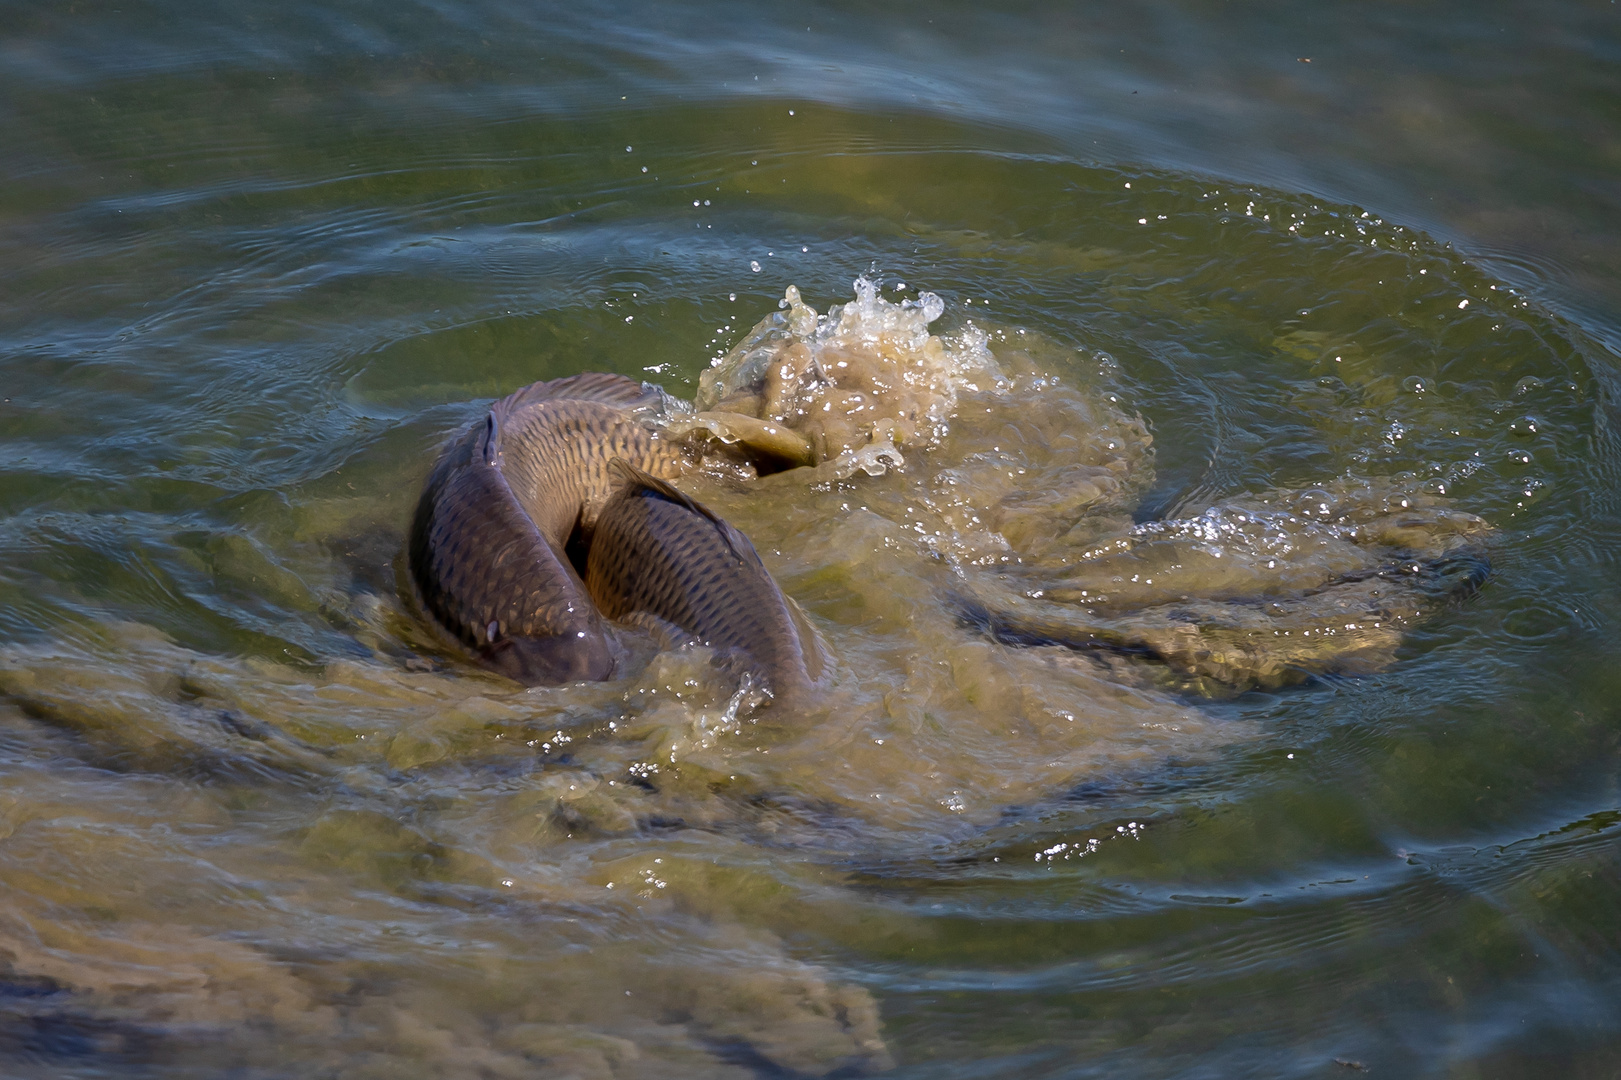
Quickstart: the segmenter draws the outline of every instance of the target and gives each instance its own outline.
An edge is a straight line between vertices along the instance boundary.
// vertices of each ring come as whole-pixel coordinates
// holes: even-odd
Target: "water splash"
[[[938,335],[929,329],[945,312],[944,300],[930,291],[897,303],[880,296],[881,284],[862,275],[853,281],[854,300],[821,313],[805,302],[796,286],[788,286],[776,312],[761,320],[727,356],[701,375],[695,416],[683,420],[676,434],[707,433],[722,443],[769,454],[795,466],[833,461],[833,474],[845,479],[859,471],[874,476],[905,466],[904,450],[939,444],[956,409],[959,391],[1007,382],[989,349],[986,335],[970,323],[954,334]]]

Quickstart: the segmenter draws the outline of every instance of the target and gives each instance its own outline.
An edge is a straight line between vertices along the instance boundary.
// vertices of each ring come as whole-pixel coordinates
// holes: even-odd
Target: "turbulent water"
[[[1510,258],[1507,227],[1472,247],[1448,219],[1413,221],[1411,192],[1392,179],[1309,186],[1339,150],[1300,148],[1295,171],[1220,157],[1163,105],[1175,82],[1143,83],[1161,110],[1136,116],[1059,73],[1079,30],[1007,16],[1018,41],[843,11],[811,8],[806,32],[743,7],[705,6],[719,39],[591,4],[564,13],[441,4],[386,19],[341,4],[264,12],[228,5],[7,16],[0,231],[0,1072],[34,1076],[911,1076],[1526,1074],[1572,1060],[1603,1064],[1621,1047],[1617,629],[1615,361],[1605,271],[1575,239]],[[414,501],[442,441],[524,383],[595,369],[663,385],[670,433],[709,447],[715,464],[678,482],[744,532],[827,645],[830,673],[810,700],[764,702],[708,649],[641,647],[616,682],[525,690],[450,652],[413,612],[402,553]],[[1198,15],[1158,7],[1158,57],[1201,60]],[[1286,74],[1303,80],[1366,29],[1330,21]],[[1117,24],[1085,38],[1111,83],[1107,44],[1148,48]],[[1017,113],[1009,101],[1091,103],[1091,119]],[[735,451],[770,424],[777,467],[758,469]],[[1004,48],[998,81],[961,62]],[[1506,162],[1543,144],[1500,134]],[[1452,86],[1465,96],[1478,70],[1457,59]],[[1283,84],[1251,98],[1282,109]]]

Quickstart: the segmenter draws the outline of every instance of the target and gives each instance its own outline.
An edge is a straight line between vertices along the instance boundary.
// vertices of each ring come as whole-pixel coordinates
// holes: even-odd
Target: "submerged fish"
[[[662,405],[661,392],[618,375],[589,373],[527,386],[499,402],[446,445],[426,484],[412,523],[408,548],[409,575],[421,608],[488,666],[521,682],[544,685],[611,678],[619,662],[610,620],[678,629],[678,635],[746,654],[773,690],[796,690],[814,679],[821,666],[813,634],[780,590],[741,533],[665,483],[693,465],[682,447],[661,436],[642,419]]]

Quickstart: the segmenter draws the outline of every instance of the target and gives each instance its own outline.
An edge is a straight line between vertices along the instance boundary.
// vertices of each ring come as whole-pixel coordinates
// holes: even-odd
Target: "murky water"
[[[0,1071],[31,1076],[921,1076],[1520,1074],[1612,1061],[1621,1043],[1617,628],[1616,209],[1612,195],[1617,18],[1609,5],[1570,6],[1508,43],[1494,9],[1205,15],[1166,4],[1092,16],[706,5],[678,18],[661,10],[438,5],[385,16],[361,7],[220,5],[18,10],[0,35],[0,385]],[[403,531],[440,441],[518,385],[584,370],[622,371],[714,409],[727,395],[699,382],[762,321],[851,303],[860,276],[875,318],[907,310],[906,347],[950,362],[885,428],[806,424],[833,390],[727,404],[794,420],[819,464],[755,477],[719,468],[681,482],[744,531],[827,643],[832,672],[815,700],[756,705],[704,649],[643,650],[618,682],[526,691],[445,652],[401,599]],[[861,350],[799,325],[830,370]]]

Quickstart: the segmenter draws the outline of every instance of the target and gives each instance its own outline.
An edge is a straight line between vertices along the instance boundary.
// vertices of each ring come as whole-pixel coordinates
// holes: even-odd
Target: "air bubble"
[[[749,265],[752,272],[758,273],[761,272],[761,266],[759,262],[754,260],[751,260]]]
[[[1412,393],[1419,394],[1425,393],[1430,387],[1423,378],[1415,375],[1409,377],[1403,381],[1403,388]]]

